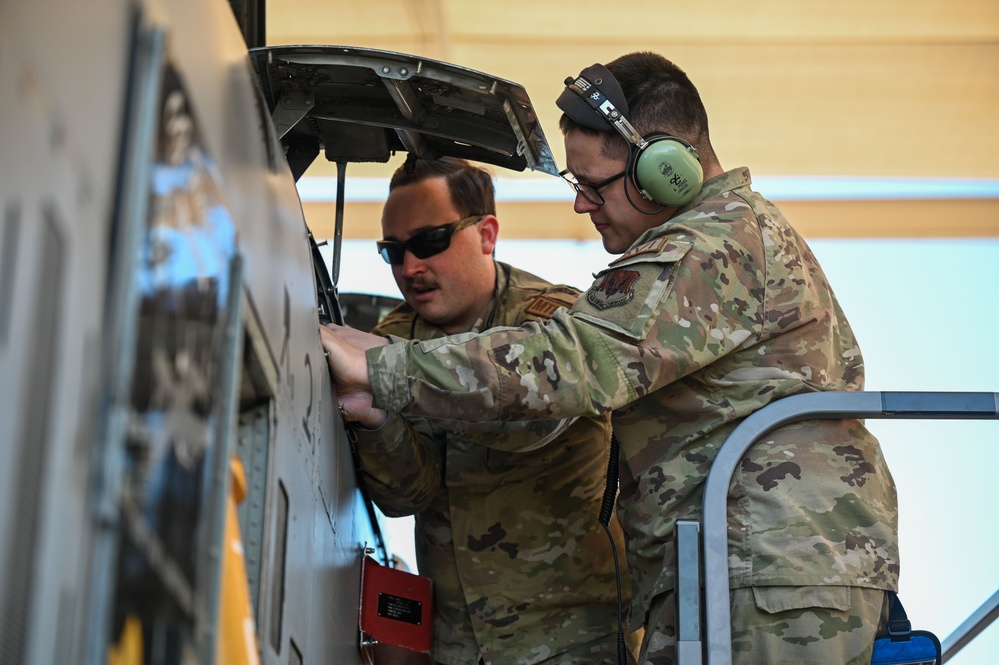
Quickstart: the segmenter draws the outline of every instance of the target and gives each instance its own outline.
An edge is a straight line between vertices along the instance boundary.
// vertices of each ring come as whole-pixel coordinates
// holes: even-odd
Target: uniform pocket
[[[844,586],[813,586],[799,587],[778,586],[774,587],[752,587],[755,602],[758,609],[770,613],[777,613],[792,610],[799,610],[809,608],[823,608],[844,611],[849,609],[851,605],[850,594],[850,587]]]
[[[492,449],[488,449],[486,453],[486,467],[491,471],[496,473],[509,472],[515,474],[518,478],[525,473],[529,476],[534,476],[543,472],[550,466],[555,450],[553,446],[547,446],[541,449],[523,452],[508,452]]]

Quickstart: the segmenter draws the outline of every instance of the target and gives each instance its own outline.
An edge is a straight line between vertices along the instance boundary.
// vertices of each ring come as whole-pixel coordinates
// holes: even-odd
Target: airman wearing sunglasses
[[[415,533],[419,572],[433,579],[435,597],[434,656],[437,663],[460,664],[487,662],[496,665],[522,663],[616,663],[616,588],[611,544],[598,522],[610,434],[607,416],[567,420],[474,424],[388,417],[382,411],[359,421],[357,446],[360,470],[373,499],[390,516],[415,515]],[[579,293],[492,259],[499,228],[490,173],[467,162],[450,158],[434,161],[410,159],[393,176],[382,216],[383,238],[376,247],[389,265],[406,302],[388,314],[372,332],[397,338],[427,340],[450,334],[547,320],[558,308],[571,306]],[[623,561],[622,535],[615,518],[610,527]]]

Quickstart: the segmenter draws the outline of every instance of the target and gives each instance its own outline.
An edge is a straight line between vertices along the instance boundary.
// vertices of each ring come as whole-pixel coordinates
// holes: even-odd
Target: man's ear
[[[482,221],[478,224],[483,253],[491,256],[497,241],[499,227],[498,218],[494,215],[490,214],[483,217]]]

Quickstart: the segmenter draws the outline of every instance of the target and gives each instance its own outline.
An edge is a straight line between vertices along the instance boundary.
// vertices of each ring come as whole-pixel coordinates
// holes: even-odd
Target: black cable
[[[617,597],[617,620],[618,624],[617,639],[618,661],[619,665],[628,665],[628,652],[624,635],[622,588],[619,560],[617,550],[617,544],[609,528],[617,492],[618,480],[618,465],[619,445],[616,435],[612,432],[605,487],[598,519],[609,539],[614,563]]]

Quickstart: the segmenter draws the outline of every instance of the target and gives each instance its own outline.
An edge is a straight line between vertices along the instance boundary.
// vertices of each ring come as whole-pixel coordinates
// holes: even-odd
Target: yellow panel
[[[696,45],[657,46],[687,70],[700,91],[710,116],[714,146],[726,168],[746,164],[758,174],[917,175],[999,178],[999,43],[987,45],[900,46]],[[545,59],[546,47],[524,47],[512,52],[501,47],[455,48],[455,55],[468,66],[517,81],[526,86],[559,163],[564,163],[554,100],[562,89],[563,79],[595,61],[607,61],[631,49],[651,48],[649,43],[593,48],[592,58],[570,62],[564,53]]]
[[[331,2],[327,0],[268,0],[266,8],[267,16],[266,30],[269,43],[301,43],[340,44],[339,36],[372,36],[384,38],[391,35],[412,35],[417,26],[411,21],[408,7],[411,3],[407,0],[379,0],[371,2]],[[322,36],[319,40],[300,41],[297,35],[311,35]]]
[[[544,1],[530,0],[507,0],[498,4],[448,0],[446,4],[451,28],[456,38],[472,35],[503,39],[509,36],[549,38],[558,41],[571,40],[581,47],[608,39],[635,38],[642,40],[657,38],[665,41],[708,40],[723,42],[786,38],[811,41],[817,38],[892,40],[897,37],[978,39],[999,37],[999,4],[991,0],[850,0],[831,3],[776,0],[693,2],[665,4],[658,0],[628,0],[610,4],[603,0]]]
[[[802,2],[798,0],[717,1],[709,3],[685,3],[666,6],[658,0],[625,0],[609,5],[605,0],[506,0],[502,2],[469,2],[465,0],[378,0],[367,2],[331,2],[327,0],[271,0],[268,4],[268,31],[273,43],[304,43],[288,38],[301,34],[324,36],[317,43],[346,43],[343,38],[418,37],[412,41],[426,40],[435,30],[448,30],[451,41],[516,43],[523,40],[544,40],[553,45],[573,44],[579,53],[603,41],[628,39],[676,41],[707,40],[719,42],[788,40],[813,42],[819,40],[892,42],[900,39],[982,41],[999,39],[999,3],[991,0],[850,0],[831,3]]]
[[[685,68],[701,91],[711,119],[713,143],[725,168],[747,165],[755,175],[847,175],[999,178],[999,3],[994,0],[851,0],[835,3],[806,3],[794,0],[687,3],[664,10],[661,1],[627,0],[610,5],[592,0],[506,0],[500,4],[459,0],[379,0],[363,3],[332,3],[327,0],[270,0],[268,34],[271,43],[344,43],[424,55],[493,74],[526,86],[560,166],[565,161],[554,102],[566,78],[592,62],[605,62],[629,51],[648,49],[663,53]],[[998,235],[999,205],[994,201],[820,202],[785,202],[798,227],[817,237],[869,235]],[[511,219],[503,222],[506,237],[595,238],[588,221],[573,214],[564,203],[508,204]],[[380,204],[347,204],[348,233],[377,237]],[[387,177],[401,161],[400,155],[387,164],[350,164],[348,176]],[[332,226],[332,204],[306,204],[310,222]],[[335,176],[335,168],[320,158],[307,175]]]
[[[423,55],[443,60],[450,60],[449,45],[453,41],[447,26],[448,16],[444,11],[440,0],[379,0],[364,2],[332,2],[328,0],[271,0],[267,7],[267,40],[269,44],[328,44],[361,46]]]
[[[815,238],[999,237],[999,199],[969,199],[965,200],[839,201],[790,201],[777,203],[796,229],[806,237]]]

